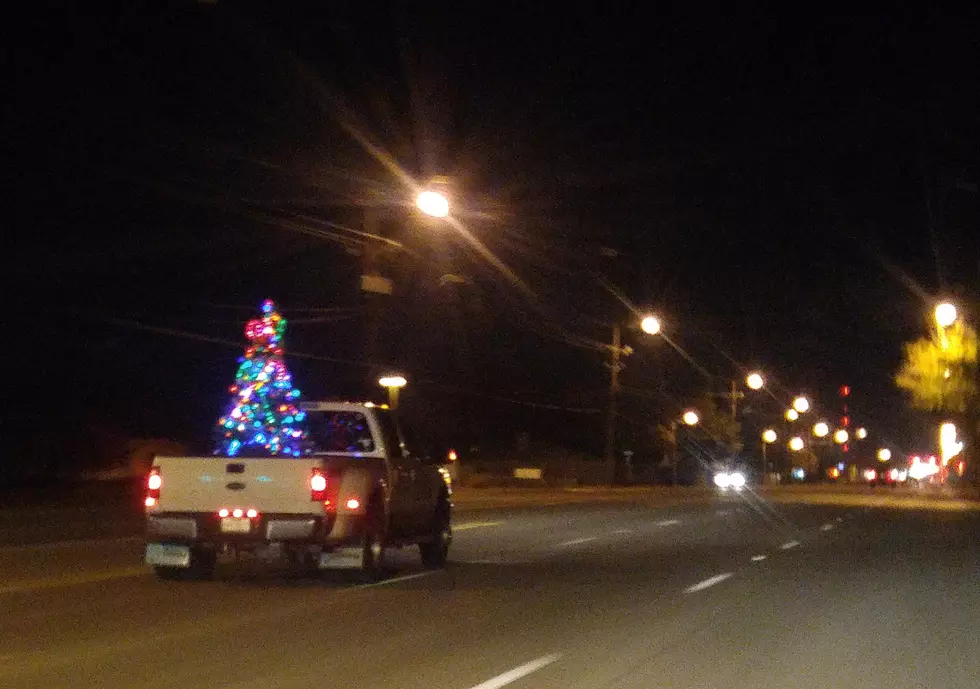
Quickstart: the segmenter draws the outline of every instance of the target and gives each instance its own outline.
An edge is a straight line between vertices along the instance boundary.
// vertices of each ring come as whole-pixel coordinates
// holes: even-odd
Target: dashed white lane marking
[[[799,541],[793,540],[787,542],[780,545],[780,549],[784,550],[788,550],[796,547],[800,545]]]
[[[437,572],[434,571],[430,571],[396,577],[368,584],[362,584],[356,588],[369,588],[383,586],[402,582],[423,577],[431,576]]]
[[[471,688],[474,689],[498,689],[507,685],[552,663],[561,658],[560,654],[551,654],[526,663]]]
[[[669,526],[678,525],[682,523],[680,520],[674,519],[669,519],[667,520],[663,520],[656,522],[656,526]]]
[[[761,555],[754,555],[751,557],[751,561],[754,562],[759,562],[764,560],[767,559],[767,556],[763,554],[759,554]]]
[[[598,540],[598,536],[592,536],[590,537],[586,537],[575,539],[570,540],[558,543],[558,547],[564,547],[582,544],[597,540]]]
[[[498,526],[505,523],[502,521],[494,521],[492,522],[475,522],[460,524],[454,524],[452,528],[455,531],[460,531],[479,528]]]
[[[831,530],[835,528],[834,524],[826,523],[827,524],[823,524],[820,528],[821,531],[826,532]]]
[[[634,530],[630,529],[624,529],[617,529],[612,532],[614,534],[621,535],[625,535],[632,534]]]
[[[685,593],[693,593],[701,591],[728,579],[733,576],[733,573],[727,572],[729,573],[723,573],[709,578],[685,589]]]

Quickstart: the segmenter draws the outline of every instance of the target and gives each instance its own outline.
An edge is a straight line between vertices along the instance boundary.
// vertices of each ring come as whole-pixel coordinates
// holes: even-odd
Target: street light
[[[936,306],[934,315],[936,323],[939,327],[944,328],[951,326],[957,319],[957,312],[956,308],[952,303],[944,302]]]
[[[677,436],[678,419],[674,418],[669,425],[669,437],[671,445],[672,461],[672,486],[678,486],[678,474],[679,458]],[[695,410],[686,410],[679,419],[686,425],[693,427],[699,423],[699,416]]]
[[[879,461],[886,462],[890,460],[892,456],[890,449],[886,448],[880,448],[877,453],[877,457]]]
[[[611,355],[611,360],[608,365],[610,369],[611,375],[605,434],[604,459],[607,483],[612,486],[616,481],[616,449],[615,436],[616,432],[617,400],[619,389],[619,374],[621,367],[620,360],[622,356],[627,356],[633,352],[632,348],[622,345],[622,326],[618,323],[614,323],[612,330],[612,345],[606,345]],[[660,322],[656,317],[649,315],[640,320],[639,326],[641,330],[648,334],[656,334],[660,332]]]
[[[813,434],[817,437],[822,438],[829,434],[829,425],[825,422],[822,421],[817,423],[813,427]]]
[[[661,330],[661,324],[658,318],[652,315],[648,315],[642,318],[640,325],[642,331],[647,334],[654,335],[658,334]]]
[[[424,190],[417,195],[416,200],[417,207],[424,213],[432,217],[441,218],[447,217],[449,213],[449,202],[446,196],[438,191],[428,190]]]
[[[855,432],[856,438],[862,440],[867,438],[868,432],[864,427],[859,427]]]
[[[392,376],[379,377],[378,384],[387,389],[389,401],[389,407],[393,410],[397,408],[398,402],[399,390],[407,384],[407,380],[402,376],[398,375]]]
[[[793,422],[799,419],[799,413],[795,409],[791,408],[787,409],[784,415],[787,420]]]
[[[753,390],[760,390],[765,384],[764,376],[757,372],[752,372],[747,375],[746,380],[746,385]]]
[[[847,431],[843,429],[840,429],[835,432],[834,437],[834,441],[838,444],[843,444],[847,442],[849,438],[849,435]]]
[[[788,444],[789,449],[796,452],[800,451],[806,446],[802,438],[798,436],[791,439]]]
[[[770,428],[763,431],[761,435],[762,441],[762,480],[764,484],[769,467],[767,457],[767,449],[768,445],[774,443],[778,438],[776,431]]]
[[[806,397],[802,396],[797,396],[799,397],[795,398],[792,405],[794,410],[801,414],[806,412],[810,409],[810,404]]]

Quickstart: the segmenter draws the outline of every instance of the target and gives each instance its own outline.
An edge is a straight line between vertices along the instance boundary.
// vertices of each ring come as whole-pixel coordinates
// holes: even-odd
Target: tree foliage
[[[897,386],[909,393],[912,406],[917,409],[942,413],[974,415],[978,401],[978,344],[977,333],[970,327],[958,321],[950,327],[904,345],[903,361],[895,379]]]

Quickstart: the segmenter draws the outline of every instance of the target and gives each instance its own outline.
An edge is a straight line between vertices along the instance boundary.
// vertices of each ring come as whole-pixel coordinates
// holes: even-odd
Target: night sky
[[[903,342],[924,333],[933,298],[952,293],[965,305],[980,292],[977,118],[980,88],[977,13],[943,16],[920,10],[883,17],[655,12],[642,2],[561,11],[500,2],[472,12],[459,3],[426,3],[425,9],[373,3],[243,3],[222,1],[38,13],[5,26],[9,83],[4,101],[7,274],[8,362],[18,380],[0,424],[6,464],[25,464],[95,427],[130,436],[174,437],[204,448],[245,344],[241,329],[266,297],[276,299],[288,321],[287,360],[305,397],[380,397],[364,354],[366,310],[359,286],[361,208],[381,208],[383,232],[407,248],[388,262],[396,286],[382,328],[386,358],[409,377],[404,410],[444,444],[507,442],[524,429],[537,439],[596,451],[609,376],[598,343],[609,342],[612,323],[632,321],[629,304],[661,314],[670,338],[688,357],[627,327],[625,341],[637,350],[624,371],[623,423],[638,427],[664,420],[702,392],[757,366],[770,376],[772,396],[746,400],[758,415],[777,414],[797,391],[812,395],[825,417],[838,415],[837,387],[850,384],[852,416],[882,440],[913,449],[926,440],[892,382]],[[411,211],[411,180],[421,183],[435,174],[449,178],[457,222],[501,264],[495,266],[455,227],[423,220]]]

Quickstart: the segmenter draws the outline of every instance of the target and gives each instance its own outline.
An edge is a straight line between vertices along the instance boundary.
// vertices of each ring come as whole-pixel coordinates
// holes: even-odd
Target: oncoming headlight
[[[732,485],[731,477],[728,473],[724,472],[720,472],[714,475],[714,482],[717,487],[724,489]]]
[[[746,482],[745,474],[738,472],[734,472],[728,475],[729,484],[737,490],[743,488]]]

